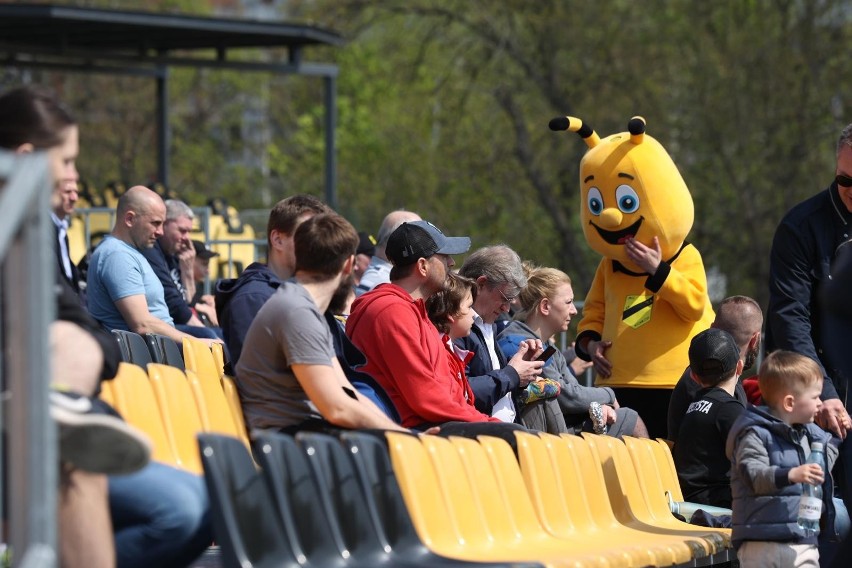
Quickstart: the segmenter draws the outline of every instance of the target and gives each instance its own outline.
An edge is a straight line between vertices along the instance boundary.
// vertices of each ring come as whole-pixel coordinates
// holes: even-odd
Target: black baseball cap
[[[196,253],[196,257],[207,260],[214,257],[219,256],[219,254],[207,248],[204,243],[198,240],[192,240],[193,245]]]
[[[729,376],[736,368],[740,354],[740,350],[731,334],[721,329],[710,328],[696,335],[691,341],[688,353],[691,371],[703,382],[712,382]]]
[[[362,231],[358,232],[359,240],[358,246],[356,250],[356,254],[364,254],[372,257],[375,253],[375,239],[367,232]]]
[[[386,256],[391,263],[396,266],[406,266],[414,263],[420,258],[428,258],[436,254],[445,254],[449,255],[460,254],[468,251],[471,243],[469,237],[448,237],[432,223],[423,220],[403,223],[390,235],[386,247]]]

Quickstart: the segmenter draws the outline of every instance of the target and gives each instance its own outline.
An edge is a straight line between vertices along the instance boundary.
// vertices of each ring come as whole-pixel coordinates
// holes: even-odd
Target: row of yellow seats
[[[518,459],[506,441],[483,436],[477,440],[387,433],[392,463],[417,532],[426,545],[440,555],[470,561],[544,562],[547,566],[620,567],[703,565],[731,560],[730,530],[699,527],[678,521],[670,514],[664,494],[645,500],[655,488],[643,487],[624,442],[605,436],[564,436],[517,434]]]
[[[203,474],[196,437],[199,432],[209,432],[229,435],[242,440],[248,448],[248,438],[233,379],[215,371],[215,359],[209,348],[201,341],[189,340],[184,345],[184,356],[188,364],[185,372],[175,367],[159,364],[149,363],[147,375],[140,366],[122,362],[115,380],[103,383],[102,398],[113,405],[129,423],[147,434],[153,443],[153,459],[198,474]],[[194,364],[200,359],[205,362]]]
[[[254,230],[250,225],[239,223],[239,230],[235,230],[223,215],[213,214],[208,219],[209,248],[220,255],[210,263],[210,278],[214,280],[222,278],[235,278],[256,259],[255,244],[256,235]],[[193,239],[205,241],[205,237],[198,222],[196,229],[191,235]],[[237,212],[233,209],[233,215],[238,216]]]

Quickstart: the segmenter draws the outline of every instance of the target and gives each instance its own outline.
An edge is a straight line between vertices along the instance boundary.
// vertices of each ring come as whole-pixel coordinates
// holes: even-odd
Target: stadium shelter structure
[[[343,40],[336,32],[312,26],[288,23],[48,5],[0,4],[0,67],[41,68],[65,72],[95,73],[151,77],[156,81],[157,159],[159,181],[168,187],[169,165],[168,79],[172,66],[303,75],[322,79],[324,86],[325,198],[330,207],[336,207],[336,155],[335,150],[337,65],[303,60],[305,47],[342,46]],[[56,429],[48,414],[49,368],[45,350],[49,347],[48,326],[55,316],[52,239],[47,238],[50,226],[48,198],[50,183],[45,160],[0,154],[0,178],[5,184],[0,197],[0,262],[4,266],[0,291],[0,331],[11,355],[2,361],[3,387],[15,403],[3,406],[0,415],[9,443],[0,472],[6,478],[9,502],[4,504],[15,566],[56,567],[56,506],[57,468]],[[267,49],[269,55],[261,61],[235,57],[239,49]]]

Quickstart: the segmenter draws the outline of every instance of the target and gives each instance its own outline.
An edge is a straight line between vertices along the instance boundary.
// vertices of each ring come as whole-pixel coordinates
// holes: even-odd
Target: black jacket
[[[153,247],[141,250],[163,287],[165,300],[170,314],[176,324],[186,324],[193,314],[185,298],[183,287],[181,283],[181,275],[178,261],[175,257],[166,255],[161,246],[158,240]]]
[[[469,336],[454,340],[456,345],[474,354],[466,369],[470,386],[474,393],[476,409],[485,414],[490,416],[496,403],[508,393],[518,388],[520,384],[520,377],[514,368],[507,366],[507,361],[501,350],[496,344],[496,332],[495,336],[495,347],[500,365],[500,369],[492,370],[492,363],[484,337],[480,329],[474,325]]]
[[[59,243],[59,227],[54,224],[54,248],[57,261],[57,269],[60,276],[66,281],[76,294],[80,295],[81,290],[79,283],[81,279],[79,270],[73,261],[69,259],[72,274],[70,281],[66,275],[63,262],[61,249]],[[68,246],[67,234],[65,238],[66,246]]]
[[[852,360],[830,352],[837,348],[827,339],[839,336],[847,337],[850,327],[849,318],[825,317],[839,308],[819,301],[820,288],[828,282],[838,246],[849,238],[852,227],[852,214],[845,207],[838,195],[836,184],[832,183],[828,189],[793,207],[782,220],[775,233],[770,259],[770,297],[767,313],[766,350],[785,349],[807,355],[821,364],[825,376],[822,399],[844,398],[849,379],[852,375]]]
[[[257,313],[264,304],[275,292],[282,282],[267,265],[255,262],[250,265],[235,279],[220,280],[216,286],[215,301],[218,319],[223,332],[225,342],[231,355],[230,366],[234,370],[240,357],[244,340],[249,328]]]

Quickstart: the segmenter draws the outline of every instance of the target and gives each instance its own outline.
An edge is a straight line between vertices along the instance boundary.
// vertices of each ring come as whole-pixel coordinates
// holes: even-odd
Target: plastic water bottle
[[[807,483],[803,483],[803,488],[799,506],[798,518],[797,520],[798,526],[804,530],[806,536],[813,536],[818,535],[820,531],[819,524],[823,505],[822,500],[823,494],[822,485],[812,485]],[[807,462],[818,464],[827,476],[826,469],[823,444],[819,442],[813,442],[811,446],[811,452]]]

